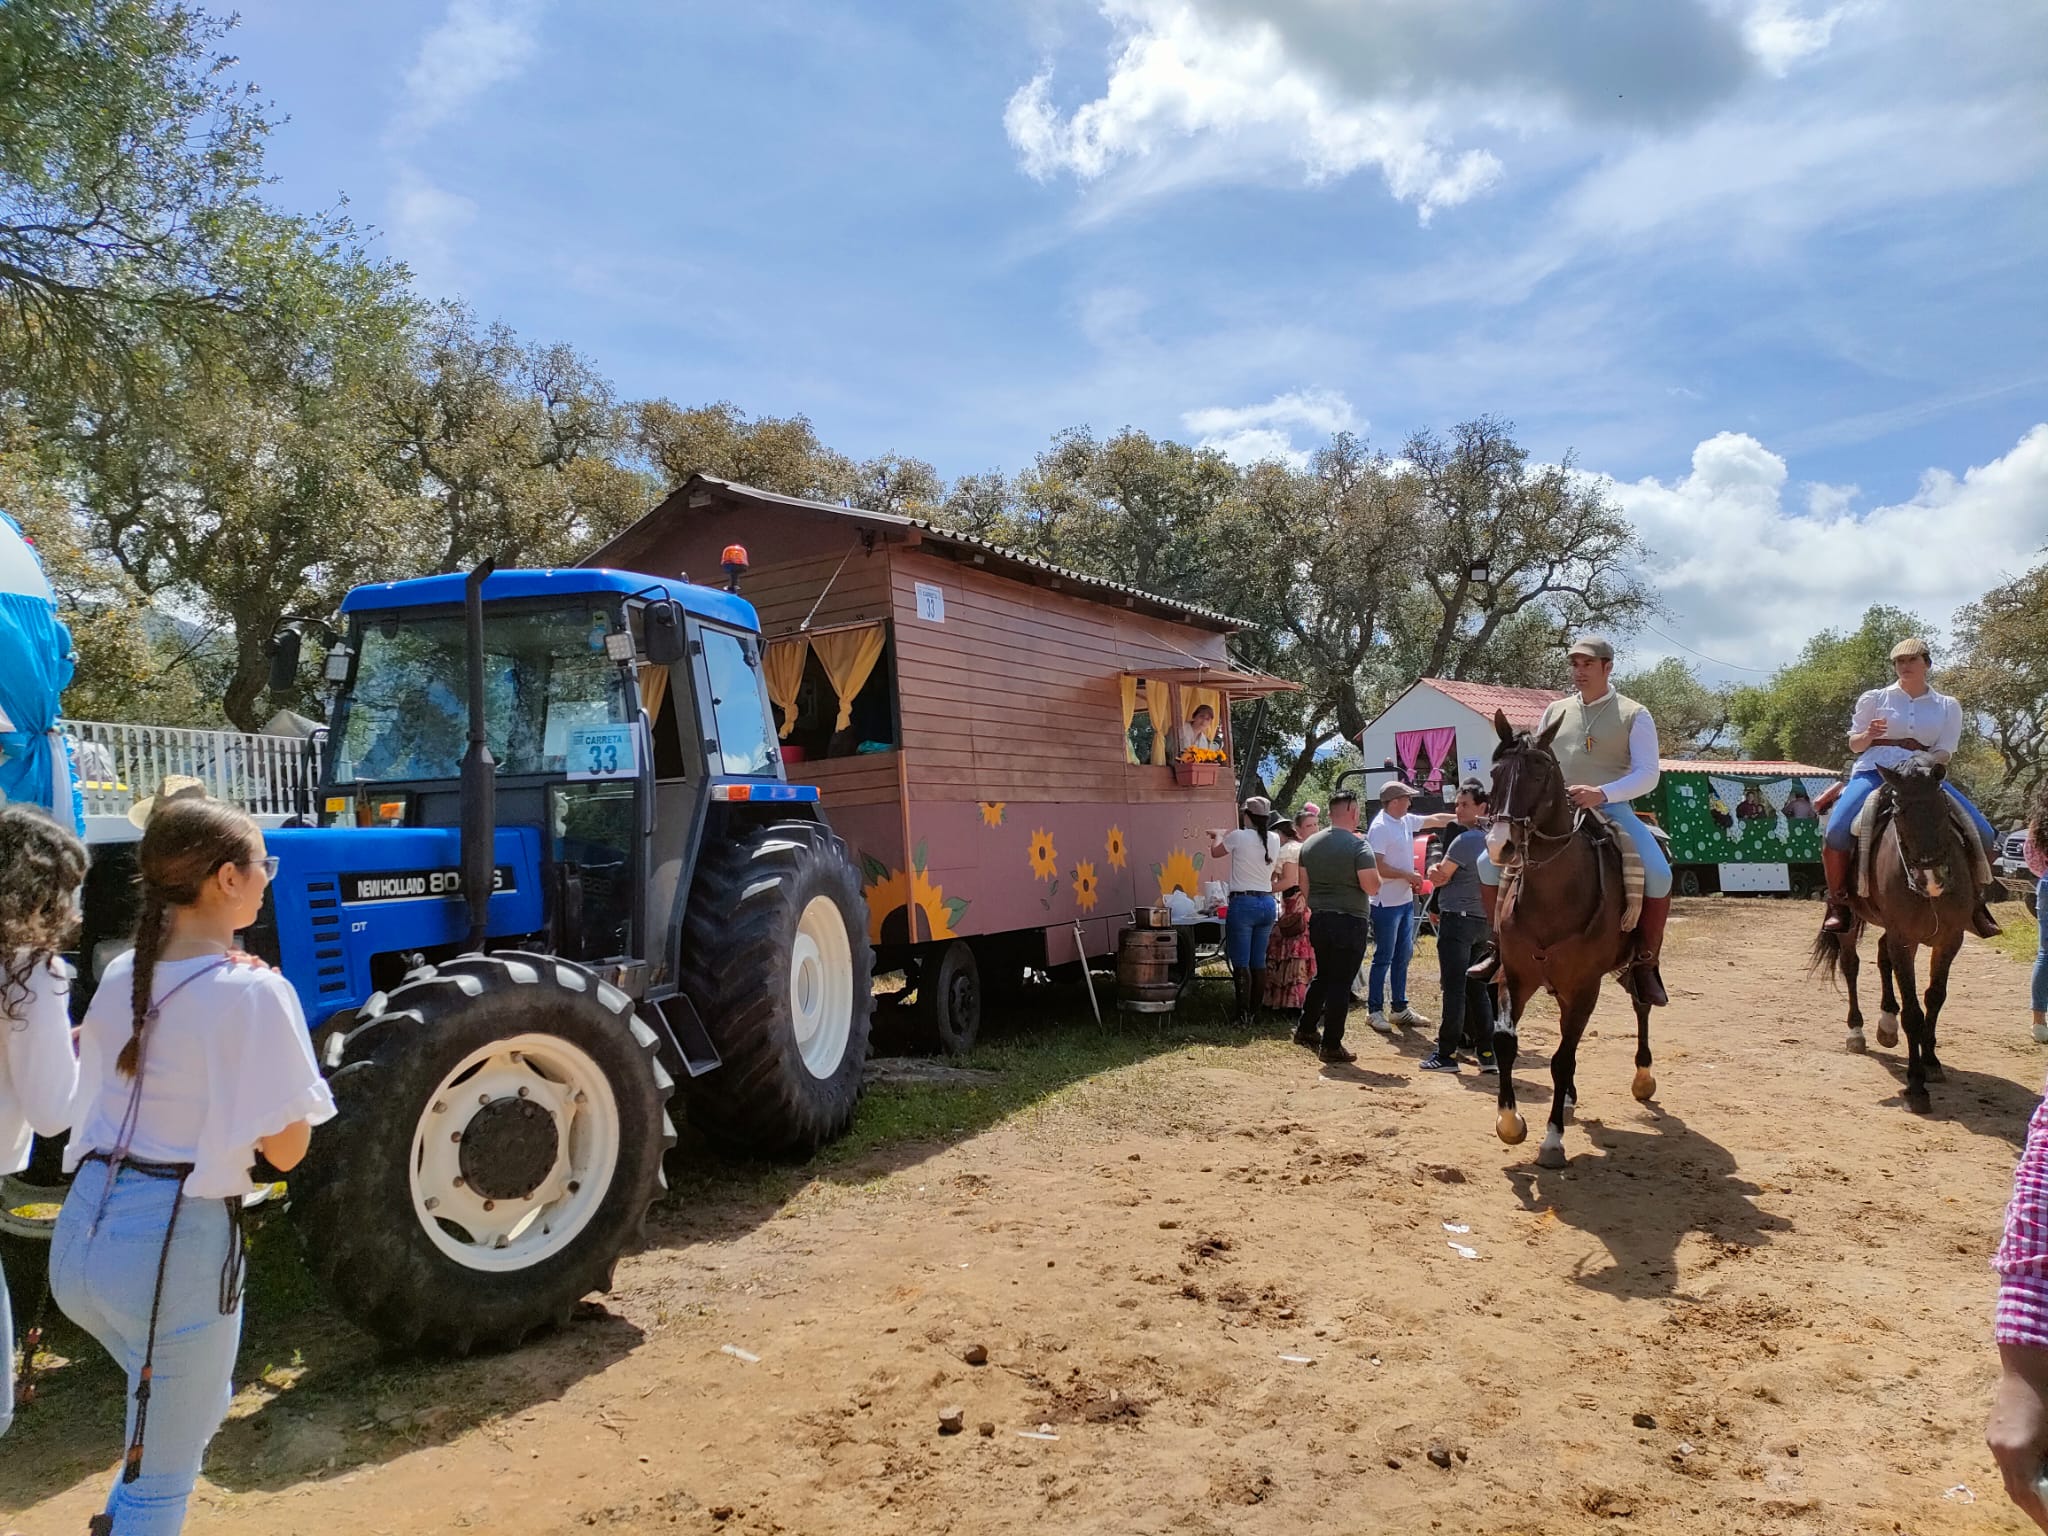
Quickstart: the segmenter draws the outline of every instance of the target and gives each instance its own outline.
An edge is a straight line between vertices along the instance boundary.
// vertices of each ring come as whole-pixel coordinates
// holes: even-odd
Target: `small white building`
[[[1565,695],[1553,690],[1511,687],[1437,678],[1422,678],[1398,697],[1361,735],[1360,744],[1367,770],[1365,793],[1372,794],[1391,777],[1383,765],[1395,762],[1399,775],[1432,799],[1447,788],[1454,795],[1456,783],[1472,777],[1488,782],[1493,752],[1499,741],[1493,717],[1498,709],[1515,729],[1534,729],[1547,705]]]

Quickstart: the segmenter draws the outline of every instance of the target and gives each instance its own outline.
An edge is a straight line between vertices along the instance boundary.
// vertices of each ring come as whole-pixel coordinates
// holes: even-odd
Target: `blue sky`
[[[1303,452],[1339,425],[1393,450],[1410,429],[1495,411],[1544,459],[1575,450],[1639,522],[1676,641],[1738,666],[1774,665],[1821,622],[1849,622],[1867,601],[1903,601],[1939,621],[2048,541],[2048,379],[2048,47],[2032,0],[1937,8],[1910,0],[1555,0],[747,0],[355,0],[345,6],[251,0],[234,43],[245,69],[292,117],[270,150],[281,200],[313,207],[344,193],[430,294],[456,294],[535,339],[572,341],[630,396],[731,400],[750,413],[803,413],[843,452],[917,454],[948,474],[1023,466],[1057,429],[1079,423],[1213,441],[1239,457]]]

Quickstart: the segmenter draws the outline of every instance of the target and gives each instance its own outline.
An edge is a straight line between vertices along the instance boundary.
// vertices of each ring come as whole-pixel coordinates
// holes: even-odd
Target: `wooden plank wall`
[[[1224,636],[1002,577],[937,554],[897,549],[890,558],[901,718],[913,802],[955,800],[1134,802],[1187,800],[1166,768],[1126,763],[1119,678],[1125,670],[1178,669],[1226,660]],[[915,590],[919,580],[940,586],[945,595],[945,621],[935,624],[918,619]]]

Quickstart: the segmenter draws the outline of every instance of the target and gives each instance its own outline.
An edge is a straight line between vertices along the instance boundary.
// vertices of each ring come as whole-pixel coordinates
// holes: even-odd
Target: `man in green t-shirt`
[[[1381,885],[1375,855],[1358,830],[1359,804],[1356,792],[1346,787],[1330,797],[1329,826],[1303,843],[1299,857],[1310,913],[1310,938],[1318,971],[1295,1038],[1302,1044],[1318,1045],[1322,1062],[1349,1063],[1357,1057],[1342,1045],[1352,983],[1364,961],[1371,937],[1370,897]]]

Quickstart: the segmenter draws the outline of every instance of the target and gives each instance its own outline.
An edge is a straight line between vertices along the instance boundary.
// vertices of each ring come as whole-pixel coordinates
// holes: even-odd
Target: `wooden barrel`
[[[1179,990],[1171,974],[1177,952],[1177,938],[1173,931],[1130,928],[1124,931],[1119,946],[1117,970],[1119,999],[1137,1002],[1171,1002]]]

